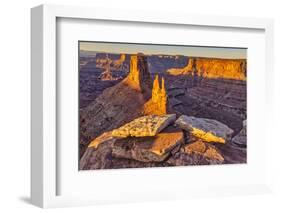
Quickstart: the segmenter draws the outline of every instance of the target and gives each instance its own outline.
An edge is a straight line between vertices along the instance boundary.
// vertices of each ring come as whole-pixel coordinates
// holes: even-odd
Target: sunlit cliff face
[[[130,71],[126,79],[124,79],[123,83],[127,84],[127,85],[136,90],[140,92],[144,92],[151,88],[150,83],[151,85],[150,75],[148,69],[147,60],[146,62],[146,57],[145,57],[141,55],[133,55],[131,56],[130,65]]]
[[[222,78],[236,80],[241,80],[245,81],[246,79],[246,60],[242,59],[219,59],[199,58],[190,58],[188,63],[186,67],[180,68],[172,68],[167,70],[167,72],[171,75],[184,75],[189,74],[193,75],[196,74],[203,77],[208,78],[216,79],[217,78]]]

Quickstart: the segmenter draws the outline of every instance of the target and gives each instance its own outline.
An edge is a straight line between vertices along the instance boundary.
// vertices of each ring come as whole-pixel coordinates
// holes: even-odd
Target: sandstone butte
[[[244,59],[222,59],[202,58],[190,58],[188,61],[188,65],[182,68],[172,68],[167,70],[167,72],[171,75],[186,75],[186,74],[202,76],[204,78],[210,78],[214,79],[221,78],[235,80],[241,80],[245,81],[246,79],[246,60]]]
[[[122,82],[123,83],[138,91],[143,93],[145,92],[149,92],[151,89],[151,81],[150,74],[148,70],[147,58],[142,54],[140,53],[136,55],[132,55],[130,61],[130,71],[128,75]]]
[[[152,96],[150,100],[144,105],[144,114],[148,115],[150,114],[159,115],[163,115],[167,114],[168,100],[167,94],[166,91],[164,78],[161,79],[161,87],[160,87],[158,75],[156,75],[155,79],[154,79],[152,91]]]
[[[143,110],[143,114],[148,115],[152,114],[155,115],[163,115],[167,114],[168,103],[168,99],[165,86],[165,81],[163,77],[161,80],[161,86],[160,88],[159,78],[157,74],[154,80],[152,90],[151,87],[151,79],[150,74],[148,70],[147,60],[144,55],[139,53],[139,54],[131,56],[130,63],[130,71],[128,75],[122,82],[122,83],[139,92],[147,94],[151,94],[151,98],[148,102],[144,104]]]

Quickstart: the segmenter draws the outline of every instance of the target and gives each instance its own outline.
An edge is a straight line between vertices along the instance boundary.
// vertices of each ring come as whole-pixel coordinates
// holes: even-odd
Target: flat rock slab
[[[211,142],[224,143],[231,138],[232,135],[234,131],[224,124],[223,124],[218,121],[210,119],[202,118],[198,118],[191,116],[190,116],[183,115],[179,117],[175,123],[181,128],[189,132],[194,136],[206,142]]]
[[[140,117],[124,125],[119,128],[112,131],[112,136],[117,137],[121,137],[125,138],[131,136],[135,137],[154,136],[158,134],[160,132],[166,127],[172,123],[176,120],[176,115],[174,114],[169,114],[165,115],[151,115]]]
[[[113,140],[117,139],[112,136],[112,131],[107,131],[109,132],[105,132],[93,140],[92,140],[88,146],[89,148],[92,147],[96,149],[100,144],[111,140]]]
[[[96,149],[92,147],[88,147],[83,156],[81,159],[79,169],[82,170],[104,169],[109,169],[130,168],[135,168],[156,167],[163,167],[168,165],[164,162],[143,162],[132,159],[120,158],[114,158],[112,155],[112,149],[114,142],[113,140],[110,141],[110,140],[100,144],[97,149]]]
[[[172,126],[169,126],[160,133],[155,136],[145,137],[130,137],[116,140],[113,146],[112,153],[113,156],[119,158],[124,158],[133,159],[144,162],[160,162],[166,159],[169,155],[171,151],[179,145],[184,142],[184,135],[181,129],[176,128]]]

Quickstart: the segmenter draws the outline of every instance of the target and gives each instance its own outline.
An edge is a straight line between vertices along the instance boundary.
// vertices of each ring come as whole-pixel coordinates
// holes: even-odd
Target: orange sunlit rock
[[[166,91],[164,78],[161,79],[161,87],[160,87],[158,75],[156,75],[155,79],[154,79],[152,91],[152,96],[150,100],[144,105],[144,114],[165,115],[166,114],[167,114],[168,99]]]
[[[141,54],[136,54],[138,55],[133,55],[131,56],[130,65],[130,71],[127,77],[128,78],[125,78],[123,82],[132,88],[140,92],[145,92],[149,90],[150,87],[151,89],[151,83],[150,74],[148,70],[148,68],[147,61],[145,56]]]
[[[187,66],[186,66],[182,68],[172,68],[167,70],[167,72],[171,75],[184,75],[188,74],[201,76],[203,77],[216,79],[217,78],[222,78],[236,80],[246,80],[246,60],[240,59],[220,59],[198,58],[190,58],[188,62]]]
[[[215,146],[210,145],[205,143],[200,140],[199,140],[193,143],[189,144],[188,144],[184,147],[184,151],[189,155],[194,154],[200,155],[210,159],[217,160],[223,162],[224,160],[223,156],[221,154],[215,147]]]

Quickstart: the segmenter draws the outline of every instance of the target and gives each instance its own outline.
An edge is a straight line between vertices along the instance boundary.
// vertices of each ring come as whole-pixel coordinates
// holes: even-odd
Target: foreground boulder
[[[134,168],[155,167],[164,167],[168,165],[164,162],[143,162],[132,159],[118,158],[114,158],[112,155],[112,148],[114,145],[114,140],[110,140],[100,144],[97,149],[96,149],[92,147],[88,147],[80,161],[79,169],[82,170],[104,169],[109,169],[130,168]]]
[[[172,123],[176,120],[176,115],[174,114],[169,114],[167,115],[163,115],[159,116],[155,115],[151,115],[140,117],[124,125],[119,128],[112,131],[112,136],[117,137],[121,137],[125,138],[130,136],[139,137],[150,136],[154,136],[158,134],[159,132]]]
[[[224,143],[231,138],[233,132],[234,131],[224,124],[221,123],[215,120],[203,118],[198,118],[191,116],[190,116],[183,115],[179,117],[175,123],[181,128],[187,131],[194,136],[206,142],[211,142]]]
[[[186,145],[184,148],[185,153],[190,154],[196,154],[201,155],[211,160],[217,161],[219,162],[223,162],[224,160],[223,156],[222,156],[216,148],[212,146],[201,141],[198,141],[191,144]]]
[[[218,149],[214,146],[199,140],[190,144],[188,144],[181,148],[179,152],[177,152],[170,157],[167,162],[168,163],[173,166],[177,166],[196,165],[211,165],[220,164],[224,163],[224,158]]]
[[[113,157],[118,158],[124,158],[137,160],[143,162],[160,162],[164,160],[169,156],[170,152],[184,142],[184,135],[181,129],[172,126],[168,126],[165,130],[153,137],[130,137],[116,140],[113,145],[112,152]]]

